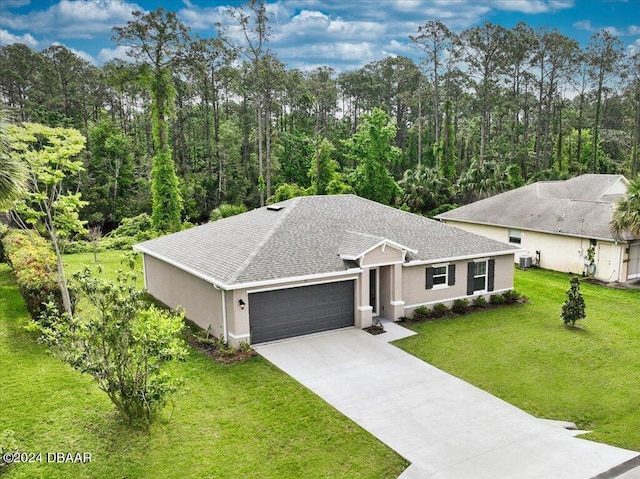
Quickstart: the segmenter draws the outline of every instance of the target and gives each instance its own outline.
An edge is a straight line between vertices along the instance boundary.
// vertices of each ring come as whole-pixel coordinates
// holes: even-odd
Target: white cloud
[[[67,49],[80,58],[94,65],[98,64],[97,63],[94,57],[87,53],[87,52],[70,47],[59,42],[53,42],[50,46],[62,46]]]
[[[640,35],[640,27],[633,25],[626,27],[626,29],[620,29],[616,27],[612,26],[597,27],[591,24],[591,20],[584,20],[573,23],[573,25],[576,29],[592,32],[596,32],[604,30],[611,34],[615,36],[631,36]]]
[[[575,3],[571,0],[493,0],[491,3],[494,7],[501,10],[522,12],[528,14],[536,14],[559,10],[573,7]]]
[[[8,9],[17,8],[25,6],[30,4],[30,0],[3,0],[3,6]]]
[[[109,34],[113,26],[125,23],[132,18],[131,11],[141,9],[138,5],[120,0],[99,0],[95,1],[81,0],[60,0],[60,2],[51,6],[45,10],[33,10],[26,14],[4,14],[3,24],[11,30],[24,30],[37,31],[41,34],[52,34],[62,38],[91,38],[99,34]]]
[[[20,36],[19,35],[15,35],[3,29],[0,29],[0,45],[6,45],[16,43],[21,43],[33,48],[37,47],[38,42],[33,36],[28,33]]]
[[[120,45],[114,48],[102,48],[98,54],[97,59],[102,63],[115,59],[119,59],[127,61],[131,61],[133,59],[126,53],[130,50],[129,46]]]
[[[185,1],[186,8],[184,8],[178,11],[178,15],[181,21],[186,25],[194,29],[202,29],[202,30],[214,28],[217,22],[225,23],[230,19],[227,12],[227,7],[221,7],[203,8],[193,5],[189,2]]]

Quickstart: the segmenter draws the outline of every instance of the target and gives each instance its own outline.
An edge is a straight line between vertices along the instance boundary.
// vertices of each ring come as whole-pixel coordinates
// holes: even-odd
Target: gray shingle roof
[[[629,182],[621,175],[586,174],[563,181],[538,182],[485,199],[438,215],[439,219],[503,226],[512,228],[554,233],[597,239],[615,239],[609,225],[617,202]]]
[[[433,261],[464,256],[485,255],[514,250],[512,246],[460,230],[433,220],[379,204],[353,195],[295,197],[278,204],[284,207],[278,211],[262,208],[135,245],[139,250],[227,285],[232,285],[300,276],[347,271],[354,263],[340,259],[340,254],[360,253],[385,238],[417,251],[407,253],[407,261]]]

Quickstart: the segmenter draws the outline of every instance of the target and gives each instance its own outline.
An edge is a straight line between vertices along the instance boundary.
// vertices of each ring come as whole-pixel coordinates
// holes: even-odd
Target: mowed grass
[[[462,317],[418,324],[413,327],[420,334],[394,343],[406,351],[511,403],[538,417],[572,421],[582,429],[593,431],[584,438],[640,451],[640,290],[619,290],[583,282],[581,288],[586,304],[586,319],[578,323],[581,329],[564,328],[560,316],[571,276],[565,274],[540,270],[516,271],[516,289],[529,297],[528,304],[476,312]]]
[[[262,358],[256,357],[245,362],[227,365],[218,364],[191,348],[188,358],[173,368],[175,374],[185,379],[185,388],[163,412],[161,418],[147,431],[130,430],[120,419],[107,398],[90,377],[80,374],[47,353],[47,348],[37,343],[36,335],[25,330],[28,318],[9,267],[0,263],[0,431],[13,430],[23,452],[90,452],[93,460],[88,464],[56,464],[44,462],[9,466],[2,475],[7,478],[255,478],[376,478],[397,477],[408,464],[401,457]],[[64,260],[70,271],[80,269],[83,263],[92,268],[93,255],[67,255]],[[107,269],[119,268],[119,252],[100,253],[104,275],[112,275]]]

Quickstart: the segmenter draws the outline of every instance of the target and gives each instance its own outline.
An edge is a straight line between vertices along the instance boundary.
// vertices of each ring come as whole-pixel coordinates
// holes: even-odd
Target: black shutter
[[[448,267],[448,285],[450,286],[455,285],[455,264],[450,264]]]
[[[473,262],[469,262],[468,265],[467,287],[467,295],[472,295],[474,292],[474,285],[475,263]]]
[[[489,259],[488,262],[488,273],[487,290],[489,291],[493,291],[494,289],[495,267],[495,259]]]
[[[426,289],[432,289],[433,287],[433,278],[434,272],[433,268],[427,268],[426,271]]]

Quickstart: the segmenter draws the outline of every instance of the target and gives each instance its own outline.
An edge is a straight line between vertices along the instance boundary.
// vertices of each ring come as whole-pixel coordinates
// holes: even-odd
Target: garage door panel
[[[352,280],[249,294],[249,308],[252,342],[257,343],[350,326],[354,325],[354,281]]]

